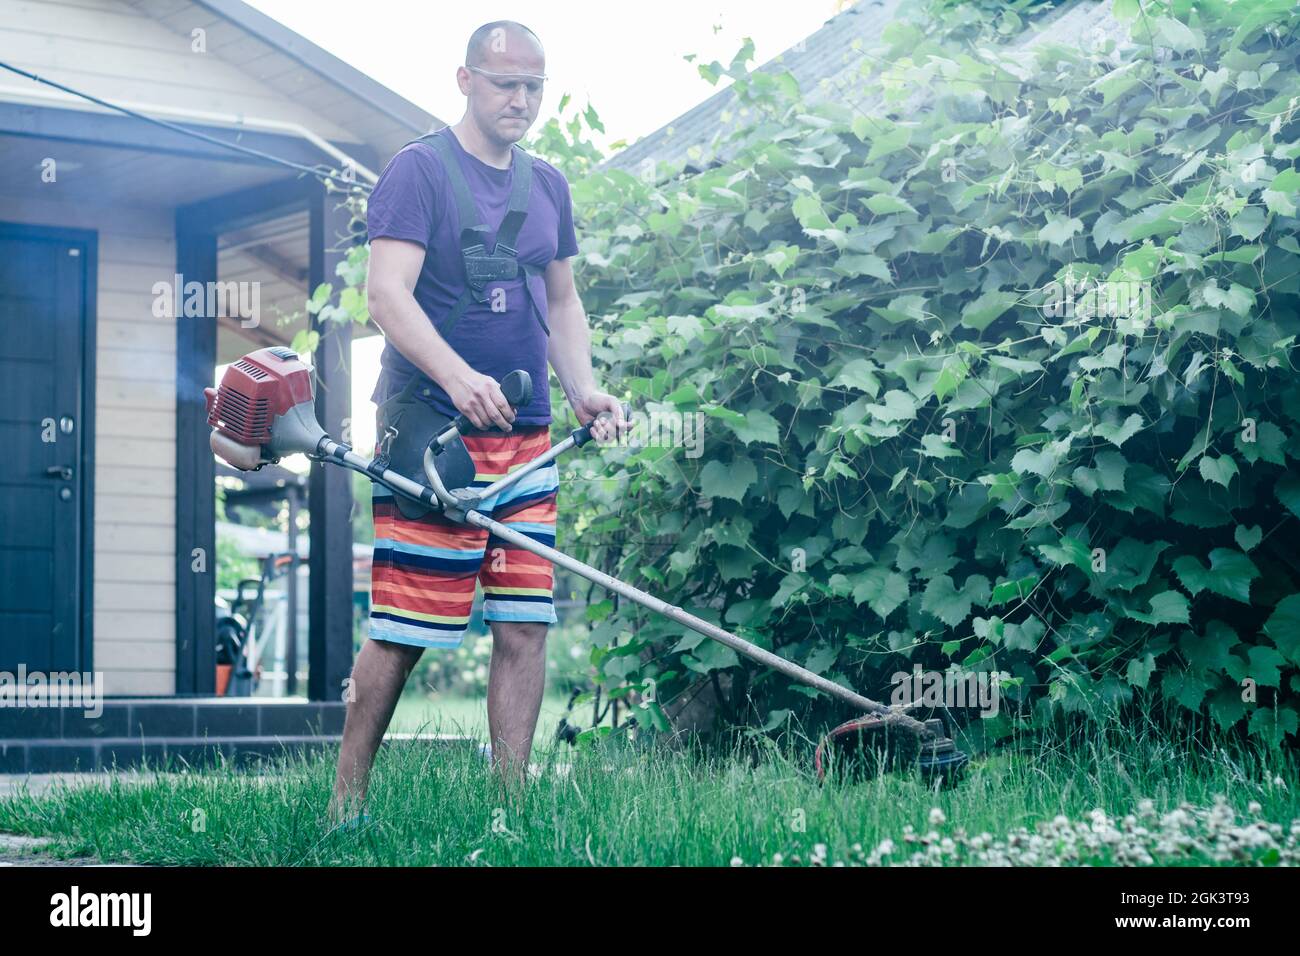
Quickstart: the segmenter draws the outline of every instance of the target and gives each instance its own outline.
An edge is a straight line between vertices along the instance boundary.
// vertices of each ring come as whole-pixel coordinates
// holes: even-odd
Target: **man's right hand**
[[[491,377],[466,366],[464,370],[454,375],[443,386],[456,409],[467,417],[476,429],[487,429],[495,426],[509,432],[516,413],[507,400],[497,381]]]

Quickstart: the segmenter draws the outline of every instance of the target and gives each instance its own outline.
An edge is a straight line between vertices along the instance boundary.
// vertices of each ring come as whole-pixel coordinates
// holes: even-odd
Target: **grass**
[[[324,813],[334,771],[332,756],[290,759],[261,775],[218,769],[127,784],[117,781],[0,801],[0,830],[56,837],[55,854],[164,865],[694,865],[895,862],[917,853],[933,862],[978,862],[1013,830],[1025,826],[1027,834],[1007,862],[1295,863],[1300,812],[1295,755],[1121,727],[1095,728],[1066,740],[1031,741],[973,761],[965,781],[953,789],[930,790],[915,772],[894,773],[855,783],[818,784],[811,776],[806,741],[751,741],[719,756],[620,739],[575,751],[538,737],[537,773],[521,799],[506,800],[474,749],[402,745],[383,752],[372,783],[369,825],[354,833],[329,835]],[[1100,808],[1110,822],[1103,828],[1094,812]],[[1124,849],[1131,837],[1146,848]]]
[[[441,732],[462,734],[486,741],[488,738],[485,696],[470,697],[440,693],[430,695],[418,690],[409,690],[400,697],[390,725],[390,731],[403,733],[428,732],[435,726],[441,728]],[[568,696],[560,694],[548,694],[543,699],[537,727],[536,739],[539,743],[554,739],[557,725],[564,714]],[[592,708],[588,705],[576,708],[572,718],[585,728],[590,722]]]

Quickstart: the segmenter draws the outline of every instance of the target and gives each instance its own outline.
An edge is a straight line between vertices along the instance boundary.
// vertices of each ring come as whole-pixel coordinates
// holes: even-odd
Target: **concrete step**
[[[110,737],[96,739],[76,738],[42,738],[0,740],[0,773],[90,772],[137,767],[147,763],[151,769],[177,769],[187,767],[209,767],[225,763],[241,768],[251,768],[262,762],[287,755],[316,753],[337,747],[342,734],[312,735],[213,737],[186,736],[142,738]],[[468,737],[428,734],[391,734],[385,736],[384,746],[411,746],[479,747],[477,742]]]
[[[78,707],[0,707],[0,740],[51,739],[105,740],[116,738],[150,738],[307,736],[341,734],[347,705],[342,702],[314,702],[299,698],[245,698],[201,697],[197,698],[120,698],[104,700],[97,714]]]

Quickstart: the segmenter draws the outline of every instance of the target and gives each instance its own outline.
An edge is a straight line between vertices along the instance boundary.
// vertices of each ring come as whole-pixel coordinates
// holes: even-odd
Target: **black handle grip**
[[[532,399],[533,391],[531,376],[526,370],[518,369],[507,374],[499,383],[504,396],[511,406],[516,409],[530,403]],[[454,421],[455,428],[462,433],[474,430],[474,426],[464,414],[460,414]],[[496,426],[492,426],[488,431],[499,430]]]
[[[591,422],[576,430],[572,434],[576,447],[580,447],[592,439],[591,431],[591,425],[595,422]],[[630,423],[631,417],[631,406],[626,403],[622,403],[621,407],[624,420]],[[601,413],[607,416],[608,413]]]

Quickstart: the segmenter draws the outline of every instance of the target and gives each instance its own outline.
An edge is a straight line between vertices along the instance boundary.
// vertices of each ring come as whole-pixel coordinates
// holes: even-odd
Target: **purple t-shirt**
[[[523,288],[529,282],[533,301],[543,319],[548,319],[545,283],[541,275],[527,276],[521,266],[516,279],[486,284],[487,303],[473,299],[449,332],[442,332],[443,322],[467,286],[461,249],[459,216],[452,187],[434,150],[425,143],[406,144],[388,163],[369,198],[367,220],[369,239],[390,238],[421,243],[428,250],[413,296],[452,348],[470,367],[499,381],[516,368],[528,370],[533,384],[532,403],[516,410],[516,425],[543,425],[551,422],[546,336]],[[533,177],[527,215],[517,241],[518,261],[544,269],[550,261],[578,254],[568,181],[557,168],[534,156]],[[449,126],[437,132],[448,139],[490,236],[489,250],[508,208],[514,170],[494,168],[466,152]],[[372,400],[379,404],[400,389],[419,371],[389,343],[381,354],[382,369]],[[427,394],[417,392],[440,412],[453,417],[458,413],[444,390],[429,381]],[[492,312],[493,302],[505,304],[502,312]]]

